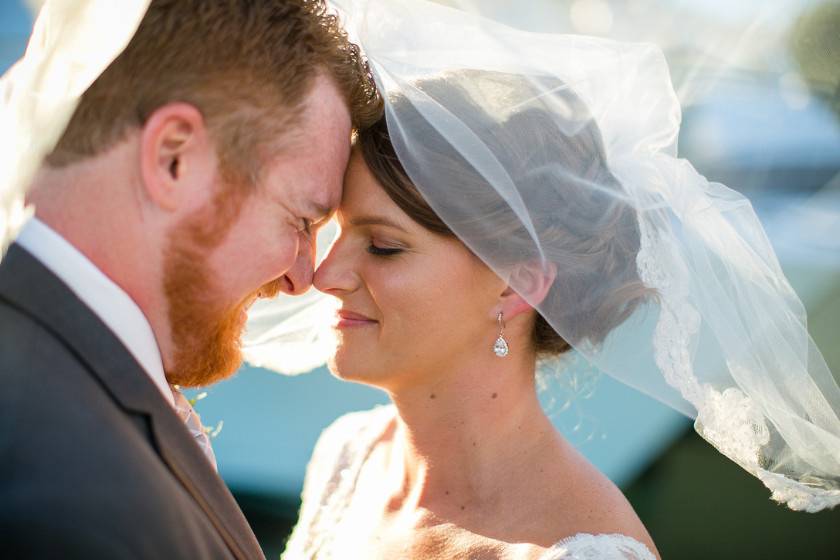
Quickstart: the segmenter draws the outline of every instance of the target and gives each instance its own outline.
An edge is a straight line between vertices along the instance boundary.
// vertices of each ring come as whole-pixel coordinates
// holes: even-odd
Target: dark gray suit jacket
[[[184,425],[130,353],[94,313],[71,292],[68,287],[25,250],[13,244],[0,264],[0,558],[260,559],[264,555],[231,494],[189,434]]]

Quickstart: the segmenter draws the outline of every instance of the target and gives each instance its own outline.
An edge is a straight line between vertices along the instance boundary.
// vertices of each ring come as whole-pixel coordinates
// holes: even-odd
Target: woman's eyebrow
[[[357,227],[375,225],[390,227],[406,233],[408,232],[403,227],[387,218],[380,216],[371,215],[369,216],[360,216],[352,218],[347,222],[352,226]]]

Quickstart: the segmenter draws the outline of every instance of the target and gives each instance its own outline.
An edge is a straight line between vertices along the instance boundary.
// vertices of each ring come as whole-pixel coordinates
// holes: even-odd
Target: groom
[[[0,554],[5,558],[262,558],[259,546],[232,497],[214,469],[212,454],[191,408],[174,386],[202,386],[230,376],[241,364],[239,341],[247,310],[256,298],[304,292],[311,284],[315,231],[339,202],[352,129],[374,119],[379,109],[357,52],[318,0],[154,0],[130,44],[86,92],[65,132],[33,181],[29,199],[37,212],[0,264]]]

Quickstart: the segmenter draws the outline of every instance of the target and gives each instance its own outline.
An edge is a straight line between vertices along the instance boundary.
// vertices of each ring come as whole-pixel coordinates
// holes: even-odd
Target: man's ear
[[[187,199],[195,194],[188,187],[192,185],[198,177],[207,173],[208,154],[212,152],[203,116],[197,108],[187,103],[170,103],[155,110],[143,126],[140,138],[140,171],[145,193],[154,204],[167,211],[174,211],[184,204]]]
[[[504,317],[508,320],[536,307],[544,300],[553,284],[557,273],[556,264],[548,262],[529,262],[515,265],[510,274],[507,285],[501,295],[499,311],[504,312]]]

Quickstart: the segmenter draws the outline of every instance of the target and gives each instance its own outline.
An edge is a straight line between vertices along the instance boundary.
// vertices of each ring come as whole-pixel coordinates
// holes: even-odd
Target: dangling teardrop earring
[[[497,319],[500,330],[499,335],[494,344],[493,350],[497,357],[506,357],[509,353],[509,345],[503,335],[504,331],[504,325],[503,312],[499,312]]]

